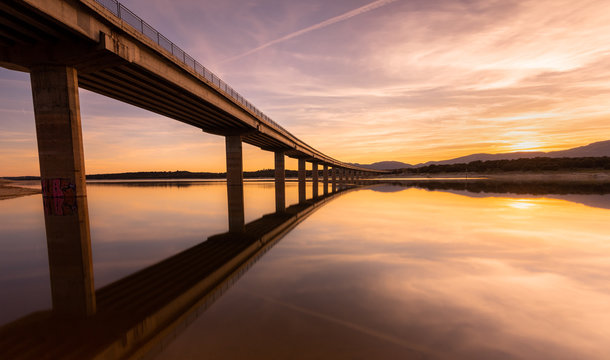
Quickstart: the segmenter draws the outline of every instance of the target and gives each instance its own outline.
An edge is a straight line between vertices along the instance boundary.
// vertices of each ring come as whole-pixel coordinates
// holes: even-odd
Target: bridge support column
[[[53,309],[57,314],[70,317],[81,317],[93,315],[96,309],[91,253],[90,230],[86,192],[84,159],[79,101],[77,70],[72,67],[55,65],[35,67],[31,72],[31,80],[39,158],[50,274]]]
[[[338,171],[337,167],[333,167],[331,171],[332,177],[332,191],[334,194],[337,190],[337,179]]]
[[[323,166],[323,194],[326,195],[328,194],[328,166],[329,165],[325,164]]]
[[[340,168],[336,168],[337,180],[337,190],[341,190],[342,184],[342,169]]]
[[[337,189],[340,190],[342,189],[343,185],[343,178],[342,180],[343,173],[343,169],[341,168],[337,168]]]
[[[286,208],[285,199],[285,159],[283,151],[275,151],[275,192],[276,208],[276,212],[284,212]]]
[[[243,177],[243,164],[241,136],[237,135],[226,136],[226,156],[227,188],[228,210],[229,232],[243,232],[245,223],[244,208]]]
[[[306,198],[306,173],[305,160],[303,159],[298,159],[298,191],[299,203],[305,202]]]
[[[314,198],[314,199],[318,197],[319,188],[318,179],[318,163],[314,161],[312,163],[312,198]]]

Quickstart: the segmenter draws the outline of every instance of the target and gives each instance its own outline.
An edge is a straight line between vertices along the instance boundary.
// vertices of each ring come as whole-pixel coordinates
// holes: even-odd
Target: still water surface
[[[470,193],[466,191],[435,191],[391,185],[376,185],[346,193],[328,202],[283,238],[235,284],[159,355],[160,359],[203,358],[226,359],[247,358],[284,359],[288,358],[397,359],[411,358],[492,359],[607,359],[610,336],[610,232],[610,195],[529,195]],[[227,231],[225,183],[219,182],[120,184],[91,183],[88,190],[95,283],[96,289],[205,240],[208,236]],[[42,203],[39,195],[0,201],[0,325],[51,306]],[[246,223],[274,210],[274,189],[272,181],[245,184]],[[287,204],[297,202],[296,183],[287,183]]]

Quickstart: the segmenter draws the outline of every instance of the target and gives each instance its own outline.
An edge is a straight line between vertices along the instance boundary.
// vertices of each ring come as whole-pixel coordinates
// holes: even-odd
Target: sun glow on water
[[[537,206],[537,204],[530,200],[523,199],[519,199],[517,200],[513,200],[509,202],[508,206],[518,209],[524,210],[533,208]]]

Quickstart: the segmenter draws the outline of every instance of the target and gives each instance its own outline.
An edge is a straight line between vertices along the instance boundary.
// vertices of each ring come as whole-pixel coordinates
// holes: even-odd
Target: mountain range
[[[595,157],[610,156],[610,140],[606,140],[579,147],[566,150],[546,152],[517,152],[493,154],[481,153],[473,154],[447,160],[437,161],[431,161],[414,165],[396,161],[383,161],[370,164],[361,164],[355,163],[354,165],[377,170],[390,170],[406,168],[410,168],[426,166],[435,164],[440,165],[464,163],[468,163],[474,161],[503,160],[510,160],[522,158],[549,157],[553,158],[572,157]]]

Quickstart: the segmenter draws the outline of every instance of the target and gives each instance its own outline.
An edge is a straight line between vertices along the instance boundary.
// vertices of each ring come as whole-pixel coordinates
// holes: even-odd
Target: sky
[[[392,160],[414,164],[482,152],[541,151],[560,150],[610,139],[610,5],[608,1],[412,0],[259,0],[204,1],[200,0],[123,0],[123,4],[208,67],[271,118],[310,145],[341,161],[363,163]],[[178,170],[201,171],[225,171],[224,140],[177,121],[80,89],[86,173]],[[0,176],[39,175],[29,75],[0,68]],[[273,168],[273,154],[245,145],[244,170]],[[296,162],[289,160],[286,167],[296,169]]]

